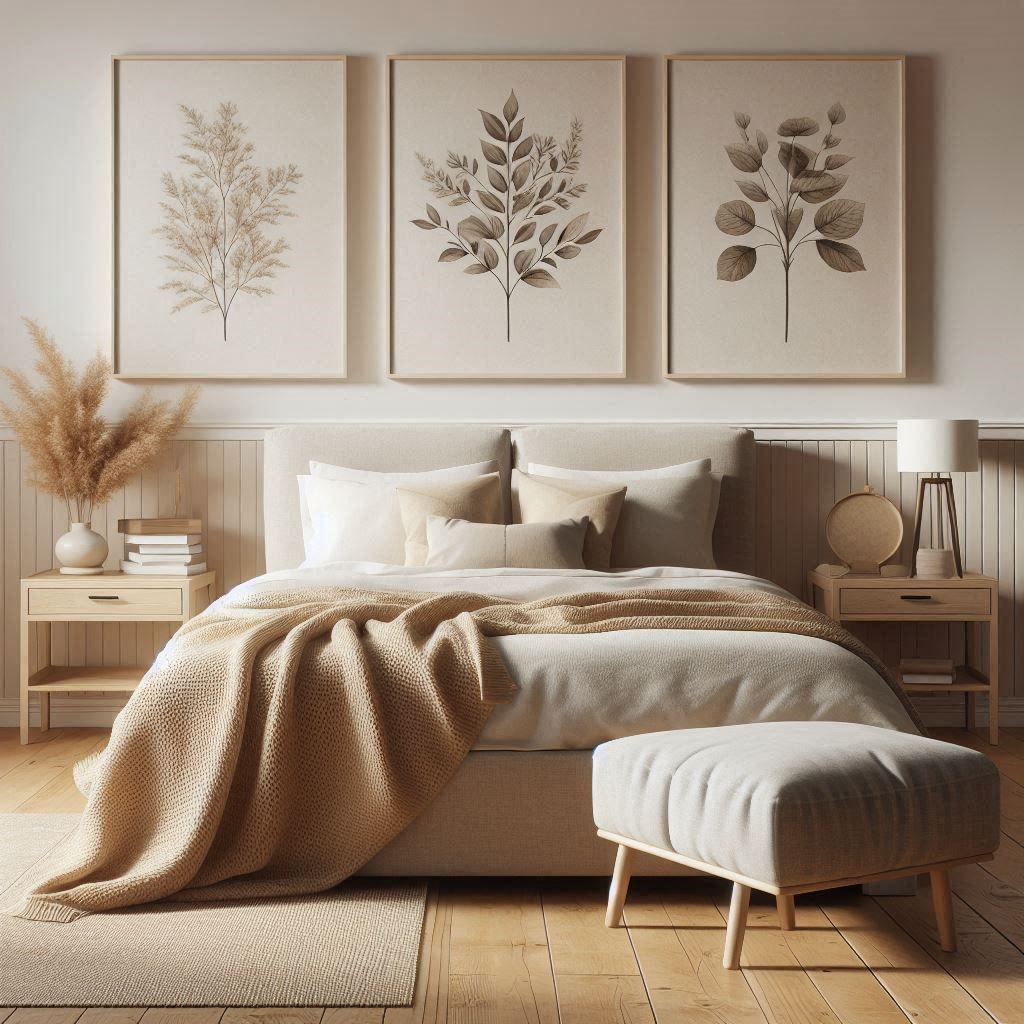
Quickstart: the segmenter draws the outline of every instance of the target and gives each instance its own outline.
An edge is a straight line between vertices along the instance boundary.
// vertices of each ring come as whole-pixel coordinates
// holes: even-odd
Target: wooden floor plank
[[[44,738],[38,743],[23,745],[17,730],[4,730],[4,735],[0,736],[0,779],[15,768],[34,757],[38,756],[42,743],[51,742],[63,735],[64,730],[56,729],[40,735]]]
[[[824,913],[909,1018],[931,1024],[991,1024],[992,1019],[966,991],[912,938],[901,928],[893,926],[893,919],[868,898],[844,892],[824,894],[818,901]],[[903,900],[909,897],[890,897]]]
[[[552,885],[543,892],[543,909],[554,975],[559,1014],[562,1024],[656,1024],[648,995],[626,928],[604,928],[605,898],[604,887],[592,880]]]
[[[1003,833],[1020,844],[1024,844],[1024,787],[1004,775],[1001,778],[1001,816]]]
[[[640,973],[627,932],[621,928],[604,928],[606,893],[603,885],[596,881],[586,880],[575,883],[569,882],[546,888],[543,897],[543,907],[553,968],[556,975],[628,976]]]
[[[1000,846],[995,853],[993,860],[980,865],[982,869],[996,878],[1024,893],[1024,846],[1004,835]]]
[[[141,1008],[89,1008],[79,1019],[78,1024],[138,1024],[146,1010]]]
[[[327,1008],[320,1024],[383,1024],[385,1011],[383,1007],[372,1008],[355,1007],[351,1008]]]
[[[448,1016],[449,1021],[476,1020],[497,1024],[558,1024],[554,982],[539,892],[535,885],[487,883],[448,883],[452,909],[450,940]]]
[[[84,1008],[18,1008],[7,1019],[6,1024],[74,1024],[84,1013]]]
[[[1016,886],[1000,879],[997,875],[985,870],[979,865],[970,865],[956,869],[952,874],[953,892],[976,913],[1016,946],[1019,950],[1024,951],[1024,891]],[[1008,839],[1004,845],[1022,851],[1019,846]]]
[[[78,790],[73,773],[74,763],[70,763],[53,779],[29,797],[16,809],[20,812],[31,813],[81,813],[86,803],[86,797]],[[106,745],[108,737],[96,738],[94,745],[80,756],[85,757],[102,751]],[[75,761],[82,759],[78,756]]]
[[[142,1024],[217,1024],[225,1012],[224,1008],[164,1008],[149,1008],[141,1018]]]
[[[777,928],[774,900],[756,893],[751,902],[741,958],[741,969],[769,1021],[792,1024],[844,1024],[805,972],[788,945],[786,934]],[[727,921],[731,886],[722,886],[716,893],[715,902],[723,922]]]
[[[979,1003],[997,1020],[1009,1022],[1024,1019],[1024,953],[986,922],[959,898],[954,900],[958,950],[954,953],[941,952],[937,937],[929,887],[921,884],[915,896],[879,898],[875,901]]]
[[[820,908],[807,897],[802,897],[796,901],[796,930],[781,933],[787,946],[810,980],[838,1018],[846,1024],[907,1024],[908,1018],[847,942],[835,929]],[[775,907],[765,906],[766,924],[777,927],[778,919]]]
[[[556,975],[556,984],[561,1024],[655,1024],[655,1019],[642,978],[637,976]]]
[[[15,811],[35,794],[54,781],[90,752],[97,745],[103,733],[102,729],[67,729],[65,735],[55,741],[44,744],[33,744],[26,748],[32,751],[31,757],[6,774],[0,787],[0,812]]]
[[[268,1008],[230,1008],[225,1011],[221,1019],[222,1024],[320,1024],[325,1012],[323,1008]]]
[[[763,1024],[767,1020],[742,972],[726,970],[722,965],[725,931],[724,924],[706,886],[699,887],[689,879],[685,884],[653,882],[641,879],[633,882],[625,909],[626,925],[658,1024],[686,1021],[695,1024]]]

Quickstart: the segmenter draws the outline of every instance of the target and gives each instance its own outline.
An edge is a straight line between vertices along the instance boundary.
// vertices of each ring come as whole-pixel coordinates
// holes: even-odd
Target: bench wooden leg
[[[930,874],[933,903],[941,949],[946,952],[955,952],[957,947],[950,878],[948,870],[933,870]]]
[[[621,920],[623,908],[627,895],[635,852],[631,847],[620,844],[617,850],[613,876],[611,884],[605,922],[606,927],[617,927]]]
[[[777,895],[777,909],[780,927],[784,931],[789,931],[796,929],[794,897],[785,895]]]
[[[751,891],[750,887],[737,883],[733,885],[723,959],[723,965],[726,969],[735,970],[739,968],[740,958],[744,937],[748,913]]]

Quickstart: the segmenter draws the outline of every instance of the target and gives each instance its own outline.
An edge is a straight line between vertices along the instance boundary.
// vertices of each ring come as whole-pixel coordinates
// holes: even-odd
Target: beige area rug
[[[330,892],[310,897],[209,904],[164,903],[125,911],[88,916],[69,924],[39,923],[0,915],[0,1006],[404,1006],[412,1003],[427,890],[424,881],[355,879]],[[77,826],[78,815],[0,814],[0,907],[10,907],[47,868],[46,862]]]

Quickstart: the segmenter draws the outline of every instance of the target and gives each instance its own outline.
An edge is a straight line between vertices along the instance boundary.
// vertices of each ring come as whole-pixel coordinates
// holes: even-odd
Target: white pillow
[[[427,471],[413,472],[381,472],[351,468],[310,460],[310,475],[317,478],[380,483],[391,483],[398,486],[442,480],[462,480],[485,475],[499,471],[498,463],[494,460]]]
[[[612,541],[611,569],[638,568],[659,565],[712,569],[716,567],[713,554],[713,532],[721,477],[708,472],[709,459],[653,471],[577,471],[557,468],[559,476],[548,479],[601,481],[611,486],[626,484],[626,495]],[[544,467],[530,463],[531,471]],[[543,478],[543,474],[531,472],[532,476]]]
[[[531,474],[566,479],[593,479],[623,481],[650,479],[693,475],[711,471],[711,458],[705,458],[684,463],[648,470],[580,470],[555,467],[533,462],[528,463],[527,472]]]
[[[311,479],[320,479],[355,482],[391,489],[390,499],[385,496],[381,497],[382,517],[389,520],[396,536],[402,534],[402,553],[396,564],[404,564],[404,534],[396,490],[399,486],[410,486],[447,480],[464,480],[486,475],[498,471],[498,464],[495,460],[420,472],[401,472],[385,473],[344,467],[310,460],[310,475],[297,476],[299,495],[301,528],[306,561],[310,562],[313,531],[307,496],[308,484]],[[370,560],[379,561],[380,559],[359,558],[355,560]]]

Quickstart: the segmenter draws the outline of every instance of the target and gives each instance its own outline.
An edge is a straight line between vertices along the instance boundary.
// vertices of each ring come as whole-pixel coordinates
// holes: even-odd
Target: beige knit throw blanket
[[[69,922],[83,914],[171,898],[188,901],[266,897],[324,891],[355,872],[407,826],[445,785],[470,750],[494,703],[511,699],[517,688],[487,637],[528,633],[569,634],[638,629],[744,630],[794,633],[832,641],[864,658],[906,699],[874,655],[841,627],[794,599],[747,590],[643,590],[563,596],[525,603],[466,593],[390,593],[321,587],[253,591],[183,625],[171,654],[150,673],[118,717],[106,751],[75,774],[89,802],[57,872],[9,913],[35,920]]]

